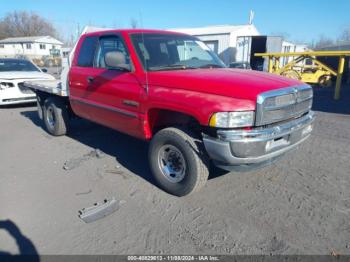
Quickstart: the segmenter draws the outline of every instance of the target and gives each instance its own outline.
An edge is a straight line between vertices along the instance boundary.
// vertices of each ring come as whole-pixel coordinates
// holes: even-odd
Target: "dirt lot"
[[[298,149],[271,166],[255,171],[227,174],[214,169],[207,185],[200,193],[184,198],[177,198],[163,192],[154,185],[146,160],[147,144],[103,127],[80,120],[75,122],[70,136],[54,138],[44,131],[37,116],[35,106],[0,108],[0,252],[18,253],[20,247],[23,252],[37,252],[41,254],[212,254],[324,254],[336,253],[350,255],[350,87],[346,87],[341,102],[331,101],[332,90],[316,90],[314,108],[317,115],[313,136]],[[119,210],[105,218],[87,225],[78,218],[78,209],[90,206],[97,201],[101,201],[107,197],[115,197],[119,202]],[[100,158],[88,153],[97,148],[105,153]],[[66,162],[70,170],[62,169]]]

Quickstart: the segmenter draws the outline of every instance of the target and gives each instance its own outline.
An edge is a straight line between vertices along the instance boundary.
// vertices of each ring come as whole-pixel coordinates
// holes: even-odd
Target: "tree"
[[[344,29],[340,35],[338,39],[340,41],[350,41],[350,27],[349,27],[345,29]]]
[[[49,35],[53,37],[59,38],[58,33],[53,24],[44,18],[32,12],[20,11],[15,11],[8,14],[0,20],[0,39],[11,37],[36,36]]]
[[[138,27],[138,23],[136,19],[132,18],[130,21],[130,24],[131,28],[135,29],[136,28]]]
[[[290,34],[288,32],[282,31],[276,31],[278,32],[273,32],[272,31],[271,36],[278,36],[284,38],[282,39],[286,41],[290,40]]]
[[[312,49],[316,49],[316,50],[320,48],[326,47],[334,44],[334,43],[333,39],[330,38],[324,35],[321,35],[318,40],[314,43],[313,44]]]

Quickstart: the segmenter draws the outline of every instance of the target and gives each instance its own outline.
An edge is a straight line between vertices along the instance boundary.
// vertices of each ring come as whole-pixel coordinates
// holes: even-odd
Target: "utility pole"
[[[254,15],[255,15],[254,11],[252,10],[250,10],[249,19],[249,25],[253,24]]]

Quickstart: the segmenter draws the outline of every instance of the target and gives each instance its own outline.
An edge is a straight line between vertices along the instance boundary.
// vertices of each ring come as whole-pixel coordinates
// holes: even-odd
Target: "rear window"
[[[81,46],[80,51],[78,57],[77,65],[83,67],[93,67],[93,65],[94,57],[98,40],[98,37],[96,36],[92,36],[90,37],[86,37],[83,42]]]

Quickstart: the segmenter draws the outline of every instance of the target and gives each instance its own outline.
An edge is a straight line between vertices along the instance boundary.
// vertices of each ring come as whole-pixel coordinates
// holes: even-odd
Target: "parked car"
[[[74,51],[70,69],[63,70],[62,81],[45,87],[34,81],[24,83],[36,92],[38,99],[38,111],[49,133],[56,136],[64,135],[70,130],[69,122],[72,117],[78,116],[109,127],[140,139],[150,141],[148,157],[151,170],[160,187],[171,194],[182,196],[197,191],[205,185],[208,177],[210,161],[226,171],[239,166],[249,167],[266,164],[304,142],[310,135],[312,129],[313,115],[311,108],[313,93],[312,88],[299,81],[261,72],[236,70],[229,69],[205,44],[195,37],[183,34],[156,30],[110,30],[86,33],[81,36]],[[135,157],[146,157],[141,154]]]
[[[249,63],[247,62],[232,62],[231,64],[230,62],[229,68],[247,69],[251,69],[251,67]]]
[[[52,80],[55,78],[50,75],[45,73],[30,61],[24,59],[0,58],[0,105],[16,104],[25,103],[36,102],[36,97],[35,93],[28,88],[24,86],[23,82],[29,80]]]

